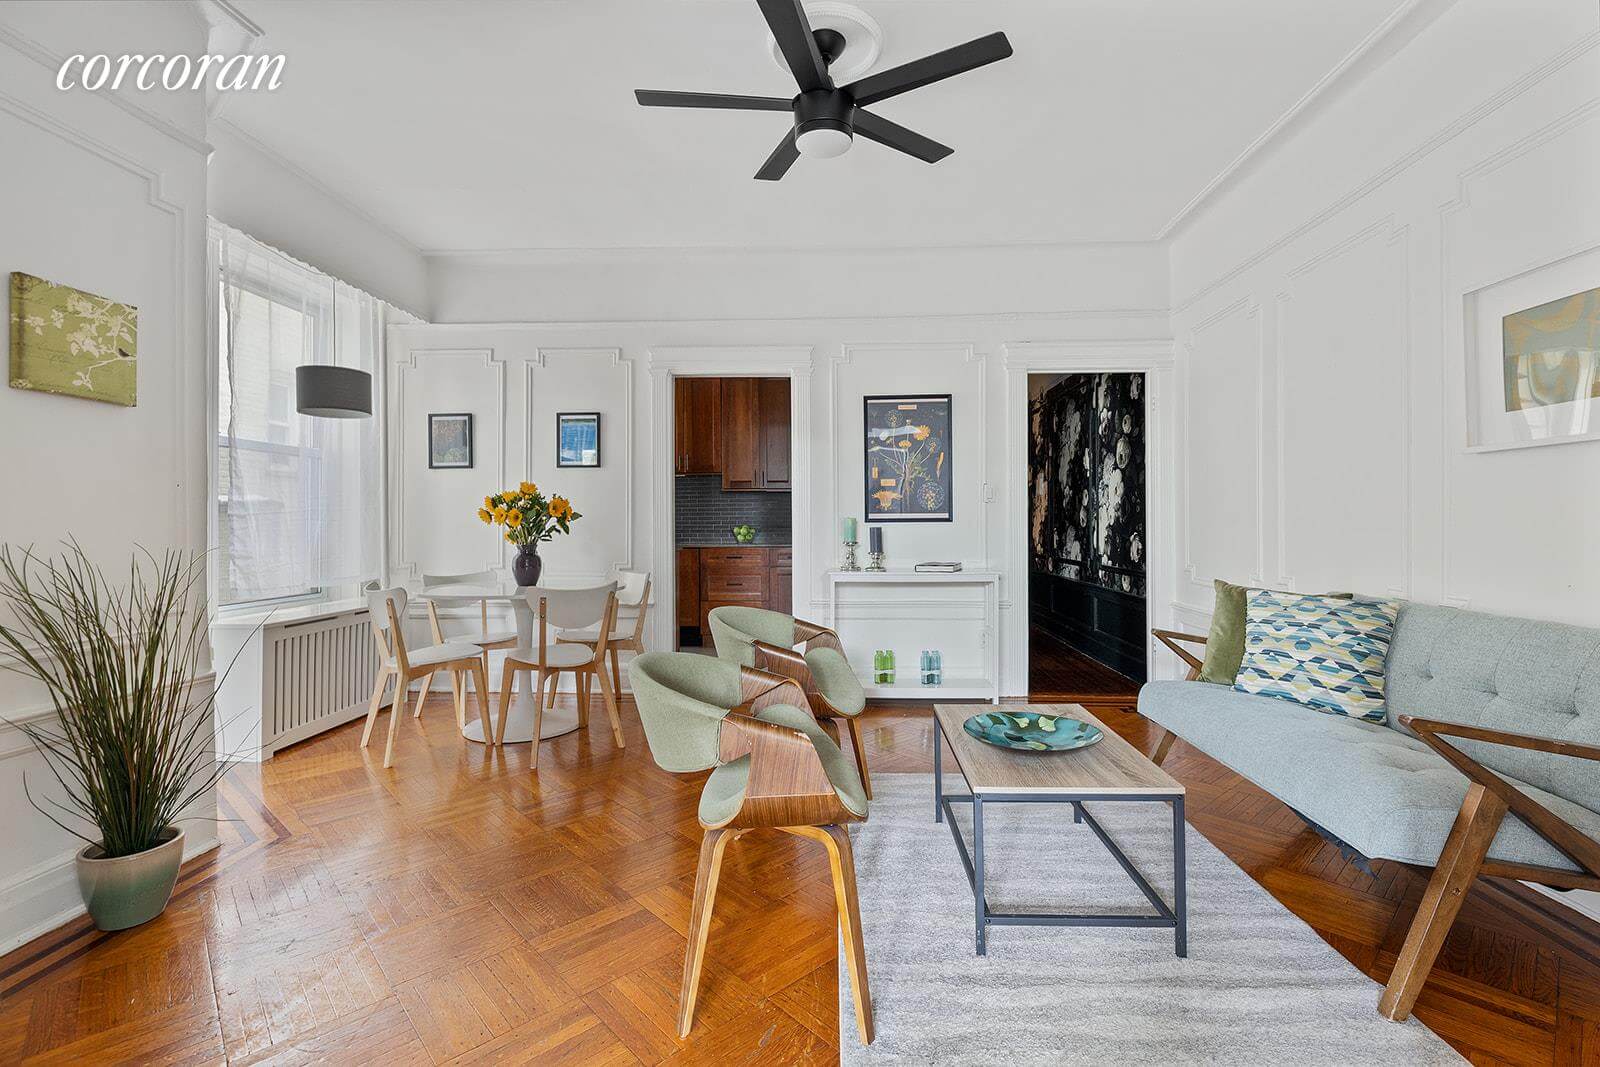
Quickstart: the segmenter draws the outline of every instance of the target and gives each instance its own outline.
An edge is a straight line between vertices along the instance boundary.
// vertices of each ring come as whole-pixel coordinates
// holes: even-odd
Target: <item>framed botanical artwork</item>
[[[429,469],[469,469],[473,467],[473,416],[469,413],[429,414]]]
[[[952,394],[864,396],[864,515],[867,523],[952,522]]]
[[[601,466],[600,414],[596,412],[558,413],[556,417],[556,466],[560,468],[597,468]]]
[[[94,400],[130,407],[137,405],[137,308],[21,272],[10,274],[10,386],[18,388]]]
[[[1466,294],[1464,334],[1467,376],[1468,451],[1487,451],[1600,439],[1600,249],[1592,249]]]

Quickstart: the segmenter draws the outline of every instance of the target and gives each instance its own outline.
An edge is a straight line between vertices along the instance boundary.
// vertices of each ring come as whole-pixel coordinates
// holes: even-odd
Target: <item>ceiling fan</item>
[[[997,32],[838,87],[829,75],[829,65],[843,53],[846,38],[834,29],[812,30],[800,0],[756,0],[801,91],[792,98],[636,89],[636,99],[644,106],[793,112],[793,126],[755,175],[756,180],[781,180],[800,154],[818,158],[835,158],[849,149],[855,134],[933,164],[953,153],[953,149],[865,110],[866,106],[1013,55],[1005,33]]]

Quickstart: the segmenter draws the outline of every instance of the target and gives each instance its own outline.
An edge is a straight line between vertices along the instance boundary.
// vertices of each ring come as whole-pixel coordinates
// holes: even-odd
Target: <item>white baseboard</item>
[[[54,930],[86,913],[78,888],[75,860],[78,849],[75,848],[22,872],[0,885],[0,956]],[[205,825],[203,831],[185,828],[186,838],[183,858],[185,862],[218,848],[220,844],[214,825]]]
[[[1584,890],[1573,890],[1561,892],[1533,883],[1523,883],[1551,899],[1581,914],[1595,922],[1600,923],[1600,892]]]

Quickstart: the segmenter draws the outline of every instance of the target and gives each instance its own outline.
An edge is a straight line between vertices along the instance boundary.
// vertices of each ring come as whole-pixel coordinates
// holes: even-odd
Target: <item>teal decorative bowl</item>
[[[1050,752],[1068,751],[1089,746],[1101,740],[1103,734],[1100,728],[1072,718],[1042,715],[1021,715],[1004,712],[989,712],[968,717],[963,724],[965,732],[985,743],[1017,751]]]

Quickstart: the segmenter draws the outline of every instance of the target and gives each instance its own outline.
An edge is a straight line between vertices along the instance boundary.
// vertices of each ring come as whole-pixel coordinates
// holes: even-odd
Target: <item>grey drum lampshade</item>
[[[372,413],[372,379],[369,373],[357,369],[328,365],[300,365],[295,370],[298,413],[314,417],[335,418],[357,418],[370,417]]]

